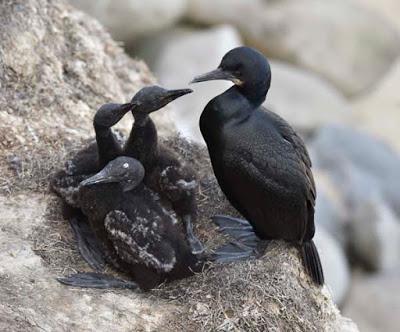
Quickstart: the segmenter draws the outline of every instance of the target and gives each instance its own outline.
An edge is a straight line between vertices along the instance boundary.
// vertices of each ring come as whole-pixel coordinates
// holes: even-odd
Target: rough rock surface
[[[195,22],[210,24],[228,23],[237,27],[248,43],[279,59],[288,61],[309,69],[327,78],[347,95],[354,95],[373,85],[388,70],[400,51],[397,31],[381,17],[350,0],[328,1],[304,0],[288,0],[278,1],[256,0],[190,0],[188,8],[188,17]]]
[[[57,1],[51,2],[43,0],[25,1],[1,1],[0,6],[0,113],[0,164],[5,173],[1,173],[0,190],[14,190],[11,175],[16,171],[23,178],[34,176],[37,180],[48,175],[41,165],[49,168],[68,146],[88,137],[91,133],[93,114],[98,107],[107,102],[127,102],[140,87],[154,83],[153,77],[143,62],[130,60],[97,22],[80,12],[72,11],[70,7]],[[160,112],[154,115],[163,129],[170,131],[174,124],[167,121],[168,113]],[[47,161],[34,158],[36,152],[40,153],[41,149],[48,151]],[[122,123],[122,129],[127,128],[128,122]]]
[[[60,167],[67,154],[79,145],[82,139],[92,135],[90,126],[93,110],[105,101],[126,99],[142,85],[153,81],[144,64],[129,60],[95,21],[56,0],[20,0],[0,2],[0,103],[2,128],[1,132],[0,257],[0,330],[14,331],[154,331],[265,330],[266,325],[272,329],[304,331],[358,331],[354,324],[341,316],[326,289],[315,288],[305,274],[296,250],[283,243],[274,243],[263,259],[225,266],[214,267],[189,279],[165,286],[144,295],[128,291],[73,290],[54,281],[55,276],[87,269],[77,253],[68,224],[61,216],[60,201],[48,191],[48,181],[54,169]],[[199,193],[200,213],[203,217],[196,230],[207,245],[212,246],[219,238],[207,219],[216,212],[233,213],[219,191],[207,160],[205,151],[182,140],[170,139],[169,143],[188,161],[194,164],[201,178],[201,189]]]
[[[109,30],[115,39],[129,44],[139,37],[150,33],[164,29],[179,20],[184,13],[186,8],[186,0],[165,0],[161,1],[157,0],[104,0],[100,1],[84,0],[68,0],[71,4],[84,11],[96,18]]]

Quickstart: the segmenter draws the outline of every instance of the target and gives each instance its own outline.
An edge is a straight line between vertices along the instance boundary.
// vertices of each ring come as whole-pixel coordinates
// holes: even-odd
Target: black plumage
[[[159,110],[173,100],[192,91],[191,89],[171,90],[167,90],[157,86],[150,86],[142,89],[132,98],[131,102],[124,104],[119,104],[111,103],[102,105],[95,114],[93,121],[93,125],[96,136],[96,140],[90,143],[76,154],[73,158],[67,161],[64,169],[58,172],[54,177],[51,184],[52,189],[66,201],[70,205],[77,207],[76,194],[77,187],[81,181],[99,171],[110,161],[117,157],[122,155],[131,156],[141,161],[144,165],[147,171],[150,167],[155,168],[155,162],[159,155],[164,155],[159,152],[157,141],[157,132],[154,124],[149,116],[150,113]],[[135,120],[127,143],[119,131],[114,131],[110,128],[114,125],[130,110],[134,116]],[[145,173],[148,177],[149,172]]]
[[[130,103],[122,104],[105,104],[97,111],[93,122],[96,134],[96,143],[90,145],[78,153],[72,160],[68,162],[65,169],[57,174],[53,180],[52,187],[68,204],[74,207],[80,207],[77,198],[77,187],[82,180],[98,171],[108,162],[119,156],[129,156],[137,159],[144,165],[146,172],[144,181],[146,185],[170,203],[178,216],[183,219],[186,227],[187,237],[195,252],[200,252],[204,249],[193,233],[191,220],[196,219],[197,207],[195,196],[197,185],[195,173],[191,168],[181,162],[174,152],[158,142],[157,128],[149,115],[165,106],[172,101],[193,91],[189,89],[167,90],[157,86],[150,86],[142,89],[133,97]],[[130,109],[135,120],[133,124],[129,138],[122,148],[122,139],[116,136],[111,129]]]
[[[135,158],[141,161],[145,167],[146,173],[144,181],[146,185],[170,203],[175,212],[185,223],[187,238],[196,253],[203,251],[203,247],[194,235],[192,228],[192,222],[197,216],[196,191],[198,185],[195,173],[189,166],[181,162],[176,154],[170,149],[164,145],[158,142],[158,136],[156,126],[148,114],[160,108],[160,104],[153,101],[152,94],[165,95],[167,90],[157,87],[150,87],[142,89],[132,100],[134,104],[136,99],[141,101],[135,103],[140,105],[131,110],[135,120],[129,137],[123,149],[123,155]],[[170,90],[180,94],[187,93],[192,90]],[[171,95],[176,98],[175,94]]]
[[[200,129],[206,142],[215,175],[222,190],[233,206],[251,223],[258,237],[265,240],[282,239],[299,244],[306,269],[317,284],[324,284],[324,278],[318,253],[312,240],[315,232],[314,219],[314,211],[316,191],[311,168],[311,161],[302,140],[285,120],[261,106],[270,87],[271,73],[267,59],[256,50],[246,47],[240,47],[230,51],[224,56],[218,69],[195,78],[193,83],[215,79],[226,79],[234,82],[234,86],[210,101],[202,112],[200,120]]]
[[[179,225],[173,214],[162,206],[158,195],[146,187],[142,182],[144,175],[144,169],[140,162],[135,159],[127,157],[118,157],[105,166],[100,172],[82,182],[79,187],[79,198],[82,211],[87,216],[90,227],[107,262],[111,264],[118,269],[132,276],[133,280],[144,290],[150,289],[165,281],[179,279],[191,275],[202,268],[204,260],[194,254],[184,238]],[[102,288],[109,284],[109,277],[103,278],[101,274],[86,275],[79,274],[59,279],[63,283],[77,286]],[[126,288],[126,284],[116,281],[116,284]]]

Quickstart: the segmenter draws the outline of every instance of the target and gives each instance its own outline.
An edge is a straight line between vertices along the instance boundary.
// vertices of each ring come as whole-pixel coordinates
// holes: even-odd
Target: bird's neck
[[[111,128],[99,125],[95,123],[94,125],[96,140],[98,151],[99,165],[102,169],[108,162],[117,156],[120,150],[119,142],[115,138],[112,132]]]
[[[243,83],[245,84],[239,86],[235,86],[237,92],[244,96],[254,108],[258,108],[265,100],[267,94],[270,87],[270,83],[271,79],[270,76],[264,76],[256,80],[253,80],[249,82]]]
[[[156,126],[148,114],[137,114],[139,115],[134,115],[135,121],[132,127],[130,135],[127,142],[125,146],[124,153],[128,156],[133,157],[139,160],[144,166],[147,171],[149,165],[152,165],[158,153],[158,138]]]
[[[236,86],[233,86],[229,89],[212,99],[208,104],[202,113],[200,119],[200,128],[203,134],[203,130],[207,132],[212,131],[220,130],[221,128],[229,123],[245,120],[252,112],[258,106],[249,101],[240,91]]]

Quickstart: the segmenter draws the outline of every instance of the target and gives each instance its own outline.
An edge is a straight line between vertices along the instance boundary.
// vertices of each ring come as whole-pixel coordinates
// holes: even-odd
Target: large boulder
[[[357,259],[368,268],[374,270],[390,270],[394,268],[400,268],[400,220],[386,203],[377,195],[371,195],[371,196],[361,199],[353,206],[354,212],[348,228],[349,248],[355,259]]]
[[[346,242],[355,259],[371,270],[386,270],[399,266],[400,258],[400,226],[399,211],[400,203],[397,188],[399,184],[393,180],[399,177],[400,158],[397,154],[384,144],[368,135],[349,128],[332,126],[323,128],[314,139],[311,145],[314,157],[314,165],[330,177],[331,182],[335,184],[345,203],[348,221],[345,225],[346,235]]]
[[[296,247],[280,242],[273,243],[263,259],[246,261],[239,264],[212,267],[194,277],[167,285],[145,294],[124,291],[76,290],[59,284],[54,277],[76,271],[84,271],[88,269],[79,256],[68,223],[63,219],[59,200],[47,191],[53,168],[60,167],[67,153],[82,144],[82,138],[92,136],[91,121],[94,109],[104,102],[126,100],[140,87],[153,81],[144,64],[130,60],[93,19],[68,7],[62,0],[17,0],[12,2],[0,2],[0,101],[2,130],[0,168],[0,281],[0,330],[15,331],[198,331],[225,329],[255,329],[357,331],[354,324],[341,316],[326,289],[315,287],[304,271]],[[234,213],[223,196],[211,172],[205,149],[172,136],[166,143],[193,164],[200,178],[202,196],[199,200],[199,220],[196,231],[209,248],[216,241],[223,241],[209,222],[210,216],[216,213]]]
[[[325,126],[319,130],[317,134],[311,142],[311,146],[314,156],[314,165],[318,168],[322,168],[327,170],[336,177],[334,181],[346,191],[350,193],[348,198],[365,195],[372,191],[380,191],[388,205],[400,216],[400,182],[395,180],[400,178],[400,155],[384,142],[365,132],[344,126]],[[344,181],[342,177],[346,175],[350,178],[358,177],[359,187],[350,185],[350,181]],[[363,183],[363,187],[359,185]]]
[[[3,189],[14,190],[13,185],[23,186],[21,180],[17,184],[10,180],[14,168],[20,169],[19,175],[28,178],[34,177],[39,181],[44,181],[49,167],[57,162],[57,158],[65,153],[67,144],[75,144],[92,135],[92,118],[97,108],[107,102],[125,102],[131,99],[134,93],[145,85],[154,84],[154,79],[144,62],[131,60],[97,22],[80,12],[70,10],[70,7],[58,1],[51,3],[44,0],[1,3],[0,38],[0,118],[1,125],[0,138],[0,162],[5,180]],[[173,123],[168,121],[168,111],[154,114],[161,130],[173,131]],[[128,129],[131,124],[130,115],[120,125],[121,129]],[[35,158],[35,153],[39,153],[47,149],[48,159]],[[10,167],[8,160],[12,162]]]
[[[210,24],[230,23],[238,28],[248,43],[258,48],[267,54],[282,60],[286,60],[313,71],[328,79],[347,95],[354,95],[373,85],[390,67],[400,50],[397,31],[381,17],[350,0],[328,1],[301,0],[265,1],[259,0],[190,0],[188,8],[188,18],[195,22]]]
[[[137,38],[150,33],[161,30],[172,25],[179,20],[186,10],[186,0],[165,0],[161,1],[155,0],[104,0],[100,1],[84,0],[67,0],[73,5],[98,19],[111,33],[115,39],[129,44]]]

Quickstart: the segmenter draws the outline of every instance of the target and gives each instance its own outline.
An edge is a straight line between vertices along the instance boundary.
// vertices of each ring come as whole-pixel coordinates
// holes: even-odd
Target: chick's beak
[[[166,100],[172,101],[180,97],[193,92],[193,90],[191,89],[178,89],[174,90],[168,90],[168,91],[165,97]]]
[[[102,171],[83,181],[82,181],[80,185],[83,186],[89,186],[97,184],[109,183],[116,182],[116,179],[109,174],[103,169]]]

